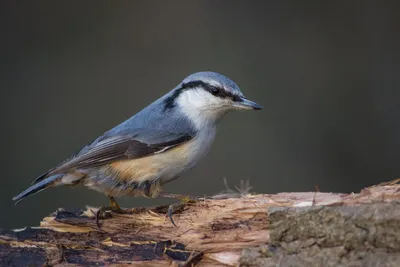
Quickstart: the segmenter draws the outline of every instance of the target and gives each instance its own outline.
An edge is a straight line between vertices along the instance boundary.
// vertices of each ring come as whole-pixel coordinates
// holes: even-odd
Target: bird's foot
[[[176,225],[172,215],[173,215],[173,213],[177,211],[179,209],[183,209],[183,208],[185,204],[179,203],[176,203],[169,205],[168,210],[166,216],[168,216],[168,217],[173,225],[176,227],[178,226]]]
[[[101,207],[97,210],[96,215],[96,223],[97,227],[101,230],[101,226],[100,221],[102,219],[107,219],[112,217],[112,213],[119,214],[130,214],[135,211],[128,209],[123,209],[121,208],[117,209],[114,207],[110,206],[108,207]]]
[[[199,201],[199,199],[197,198],[186,195],[186,197],[185,195],[183,196],[180,199],[183,204],[193,204]]]
[[[130,210],[122,209],[115,200],[112,196],[109,196],[110,202],[110,206],[106,207],[100,207],[96,213],[96,223],[97,227],[101,230],[100,219],[106,219],[112,217],[112,213],[121,214],[128,214],[132,212]]]
[[[168,207],[167,216],[175,227],[177,227],[173,218],[174,213],[179,211],[183,211],[184,207],[188,204],[193,204],[199,201],[199,199],[197,198],[186,195],[175,194],[165,193],[161,193],[160,196],[168,198],[180,199],[180,202],[172,204]]]
[[[112,217],[112,214],[110,213],[118,213],[120,214],[124,212],[124,210],[120,209],[121,208],[117,209],[116,208],[111,206],[105,207],[103,206],[98,209],[96,213],[96,223],[97,227],[101,230],[100,220],[103,219],[107,219]]]
[[[182,202],[187,204],[190,203],[196,203],[199,199],[200,198],[189,196],[190,195],[175,194],[162,192],[158,195],[161,197],[168,198],[172,198],[181,200]]]

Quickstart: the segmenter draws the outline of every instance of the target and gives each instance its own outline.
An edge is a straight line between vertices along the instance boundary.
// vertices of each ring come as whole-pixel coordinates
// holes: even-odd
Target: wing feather
[[[138,129],[134,133],[124,134],[108,137],[106,136],[100,137],[77,153],[72,157],[47,173],[37,178],[33,183],[36,183],[51,175],[70,171],[76,169],[83,169],[96,167],[108,164],[120,160],[140,158],[157,153],[162,153],[174,147],[184,143],[193,138],[193,135],[163,131]]]

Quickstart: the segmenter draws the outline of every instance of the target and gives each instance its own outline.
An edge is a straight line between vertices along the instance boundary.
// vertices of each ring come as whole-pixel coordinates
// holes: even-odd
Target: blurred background
[[[14,207],[12,197],[27,187],[32,179],[62,161],[94,138],[126,119],[174,87],[190,73],[206,70],[217,71],[233,79],[247,96],[265,107],[261,112],[232,112],[221,122],[216,140],[211,152],[195,169],[166,187],[169,192],[203,196],[215,194],[224,189],[223,178],[233,187],[240,184],[240,180],[249,180],[255,193],[273,193],[287,191],[313,191],[316,185],[324,192],[358,192],[364,187],[397,178],[400,174],[400,1],[293,1],[39,1],[32,2],[2,1],[0,5],[1,38],[0,47],[1,129],[0,228],[13,228],[38,225],[41,218],[60,207],[71,209],[108,204],[108,199],[101,194],[84,188],[56,188],[45,191]],[[166,203],[165,199],[127,198],[120,199],[121,206],[128,207]]]

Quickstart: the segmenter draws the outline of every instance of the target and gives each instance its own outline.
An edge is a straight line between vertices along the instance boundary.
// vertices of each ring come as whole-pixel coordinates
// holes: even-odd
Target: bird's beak
[[[234,102],[233,106],[239,109],[254,110],[258,110],[263,109],[261,108],[263,107],[258,104],[245,98],[246,97],[240,97],[240,99],[239,100]]]

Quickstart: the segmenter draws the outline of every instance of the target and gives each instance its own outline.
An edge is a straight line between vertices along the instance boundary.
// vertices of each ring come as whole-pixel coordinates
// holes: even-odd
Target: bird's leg
[[[119,205],[115,200],[113,196],[109,196],[110,203],[110,207],[113,209],[111,210],[120,211],[121,209]]]
[[[185,195],[168,193],[164,192],[160,192],[159,196],[167,198],[179,199],[181,201],[180,203],[176,203],[169,205],[167,213],[167,215],[171,222],[176,228],[177,226],[174,221],[172,216],[174,212],[175,212],[179,209],[183,208],[186,204],[193,203],[197,202],[198,200],[199,199],[195,198]]]

